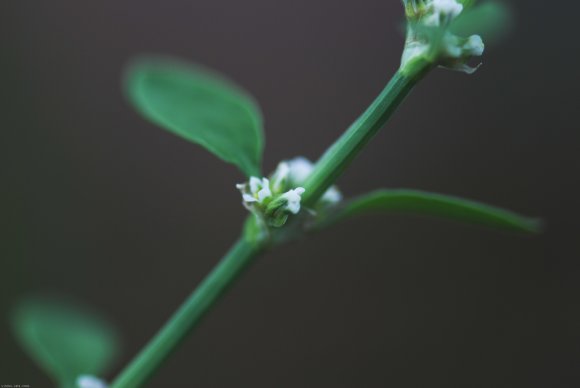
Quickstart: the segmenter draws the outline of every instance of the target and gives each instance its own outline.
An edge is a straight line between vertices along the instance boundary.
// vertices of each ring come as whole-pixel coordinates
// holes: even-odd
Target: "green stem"
[[[142,385],[193,328],[241,272],[264,248],[264,244],[254,243],[242,238],[232,248],[222,260],[190,296],[159,332],[123,371],[111,385],[111,388],[133,388]],[[431,68],[426,64],[421,66],[417,66],[413,72],[404,72],[398,71],[374,102],[328,150],[317,163],[313,172],[305,184],[306,191],[302,199],[304,206],[312,206],[335,181],[362,149],[386,122],[413,87]]]
[[[111,384],[110,388],[131,388],[141,386],[170,354],[182,340],[195,326],[242,271],[262,250],[263,246],[257,243],[253,243],[241,237],[236,243],[162,328]]]
[[[364,147],[383,126],[412,89],[415,84],[422,79],[431,68],[427,62],[415,66],[412,72],[399,70],[393,77],[380,94],[367,109],[322,156],[316,164],[315,169],[304,184],[306,190],[302,197],[303,206],[311,207],[337,179]]]

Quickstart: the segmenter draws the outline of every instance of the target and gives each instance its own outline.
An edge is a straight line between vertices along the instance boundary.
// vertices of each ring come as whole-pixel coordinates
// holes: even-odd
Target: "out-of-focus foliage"
[[[247,176],[261,176],[260,169],[263,148],[264,144],[261,113],[258,106],[246,92],[221,76],[208,70],[172,60],[156,58],[143,58],[135,61],[126,71],[126,88],[130,100],[145,117],[161,127],[205,148],[220,158],[237,166]]]
[[[36,298],[25,300],[18,304],[12,314],[12,325],[16,338],[29,356],[47,373],[63,387],[73,387],[78,375],[102,375],[111,364],[119,353],[118,336],[112,326],[95,313],[89,311],[86,307],[51,299]]]
[[[508,6],[502,3],[496,2],[486,2],[482,4],[466,10],[456,19],[451,23],[450,28],[451,32],[460,36],[467,36],[475,34],[481,35],[487,44],[493,43],[505,35],[508,31],[513,20],[510,13]]]

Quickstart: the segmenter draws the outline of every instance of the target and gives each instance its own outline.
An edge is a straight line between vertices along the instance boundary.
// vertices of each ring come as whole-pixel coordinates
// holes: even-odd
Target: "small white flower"
[[[449,57],[454,58],[460,58],[463,54],[463,48],[460,44],[460,38],[455,35],[451,34],[446,34],[443,40],[443,47],[445,52]]]
[[[243,193],[242,196],[244,201],[249,203],[258,202],[258,200],[251,195],[246,193]]]
[[[290,167],[287,161],[281,161],[278,165],[272,177],[272,181],[271,188],[276,194],[282,191],[289,178],[290,171]]]
[[[76,382],[78,388],[107,388],[107,384],[102,380],[94,376],[88,375],[81,375],[77,377]]]
[[[296,157],[288,162],[290,171],[289,172],[289,177],[292,182],[296,184],[303,184],[314,169],[314,165],[307,159],[303,157]]]
[[[463,9],[463,5],[455,0],[432,0],[428,5],[431,13],[423,19],[423,23],[427,26],[435,27],[439,26],[442,19],[447,22],[447,23],[455,18],[461,13]]]
[[[250,191],[252,195],[257,201],[258,203],[262,203],[265,199],[272,196],[270,188],[269,179],[265,178],[260,179],[256,177],[251,177],[249,181]]]
[[[455,17],[461,13],[463,9],[463,5],[455,0],[432,0],[431,5],[436,13],[445,14]]]
[[[252,210],[252,204],[262,204],[268,198],[272,197],[272,193],[270,189],[270,184],[268,179],[264,178],[250,177],[249,183],[236,184],[236,188],[241,191],[244,206],[249,210]]]
[[[282,198],[286,199],[287,203],[285,209],[294,214],[297,214],[300,210],[301,195],[305,192],[305,189],[301,187],[296,187],[298,188],[292,189],[281,195],[281,199]]]
[[[321,201],[331,204],[334,204],[339,202],[342,200],[342,196],[341,192],[334,186],[331,186],[323,195],[321,199]]]
[[[452,60],[442,66],[444,67],[453,70],[464,72],[468,74],[472,74],[478,69],[481,64],[474,67],[470,66],[464,62],[468,58],[482,55],[484,51],[484,44],[481,37],[478,35],[472,35],[466,40],[462,40],[456,36],[450,34],[445,41],[446,45],[446,51],[450,58],[456,58],[457,60]]]
[[[463,46],[463,50],[466,55],[475,56],[481,56],[484,51],[484,44],[480,35],[471,35]]]

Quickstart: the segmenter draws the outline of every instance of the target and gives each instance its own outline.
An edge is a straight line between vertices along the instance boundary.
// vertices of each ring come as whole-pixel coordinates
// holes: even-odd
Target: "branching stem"
[[[252,242],[242,237],[202,282],[177,311],[145,347],[111,384],[111,388],[133,388],[141,386],[173,351],[190,331],[197,325],[204,315],[233,282],[247,265],[267,246],[262,243]],[[428,72],[430,66],[426,64],[422,66],[415,65],[412,72],[398,71],[381,93],[363,114],[351,126],[326,152],[317,163],[314,170],[305,184],[306,191],[302,199],[304,206],[312,206],[335,181],[370,140],[382,127],[418,81]]]
[[[342,135],[322,156],[316,164],[315,168],[304,184],[306,190],[302,197],[303,205],[311,208],[324,193],[337,179],[359,153],[384,125],[415,85],[424,77],[431,67],[429,63],[415,63],[411,71],[397,71],[391,80],[368,108]]]

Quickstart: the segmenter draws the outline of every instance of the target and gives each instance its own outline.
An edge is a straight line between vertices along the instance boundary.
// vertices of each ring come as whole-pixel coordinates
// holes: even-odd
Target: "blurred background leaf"
[[[509,32],[513,19],[509,7],[503,3],[490,1],[466,10],[460,14],[458,18],[453,21],[450,26],[451,31],[455,34],[466,37],[474,34],[481,35],[485,43],[495,43]]]
[[[460,36],[467,37],[473,34],[481,35],[486,44],[493,44],[503,37],[509,32],[510,26],[513,21],[509,8],[505,4],[497,2],[488,2],[475,6],[462,12],[458,18],[452,22],[450,28],[452,32]]]
[[[475,2],[475,0],[459,0],[459,1],[462,5],[463,3],[464,9],[468,9],[468,8],[473,6]]]
[[[84,306],[79,305],[54,299],[38,298],[22,300],[12,312],[12,324],[15,336],[28,355],[47,373],[63,387],[72,387],[77,377],[82,374],[101,376],[110,367],[119,352],[119,337],[113,327],[102,318]]]
[[[330,215],[328,219],[323,222],[323,226],[327,226],[338,221],[358,215],[381,212],[395,212],[437,216],[491,227],[533,233],[540,232],[540,220],[521,216],[513,212],[470,200],[422,191],[403,189],[395,190],[378,190],[351,200],[334,214]]]
[[[184,64],[173,60],[157,58],[143,58],[134,62],[127,70],[126,85],[129,99],[144,116],[161,127],[205,148],[220,158],[237,166],[244,174],[260,176],[260,168],[264,143],[261,114],[259,108],[251,96],[229,81],[214,73],[196,66]]]

